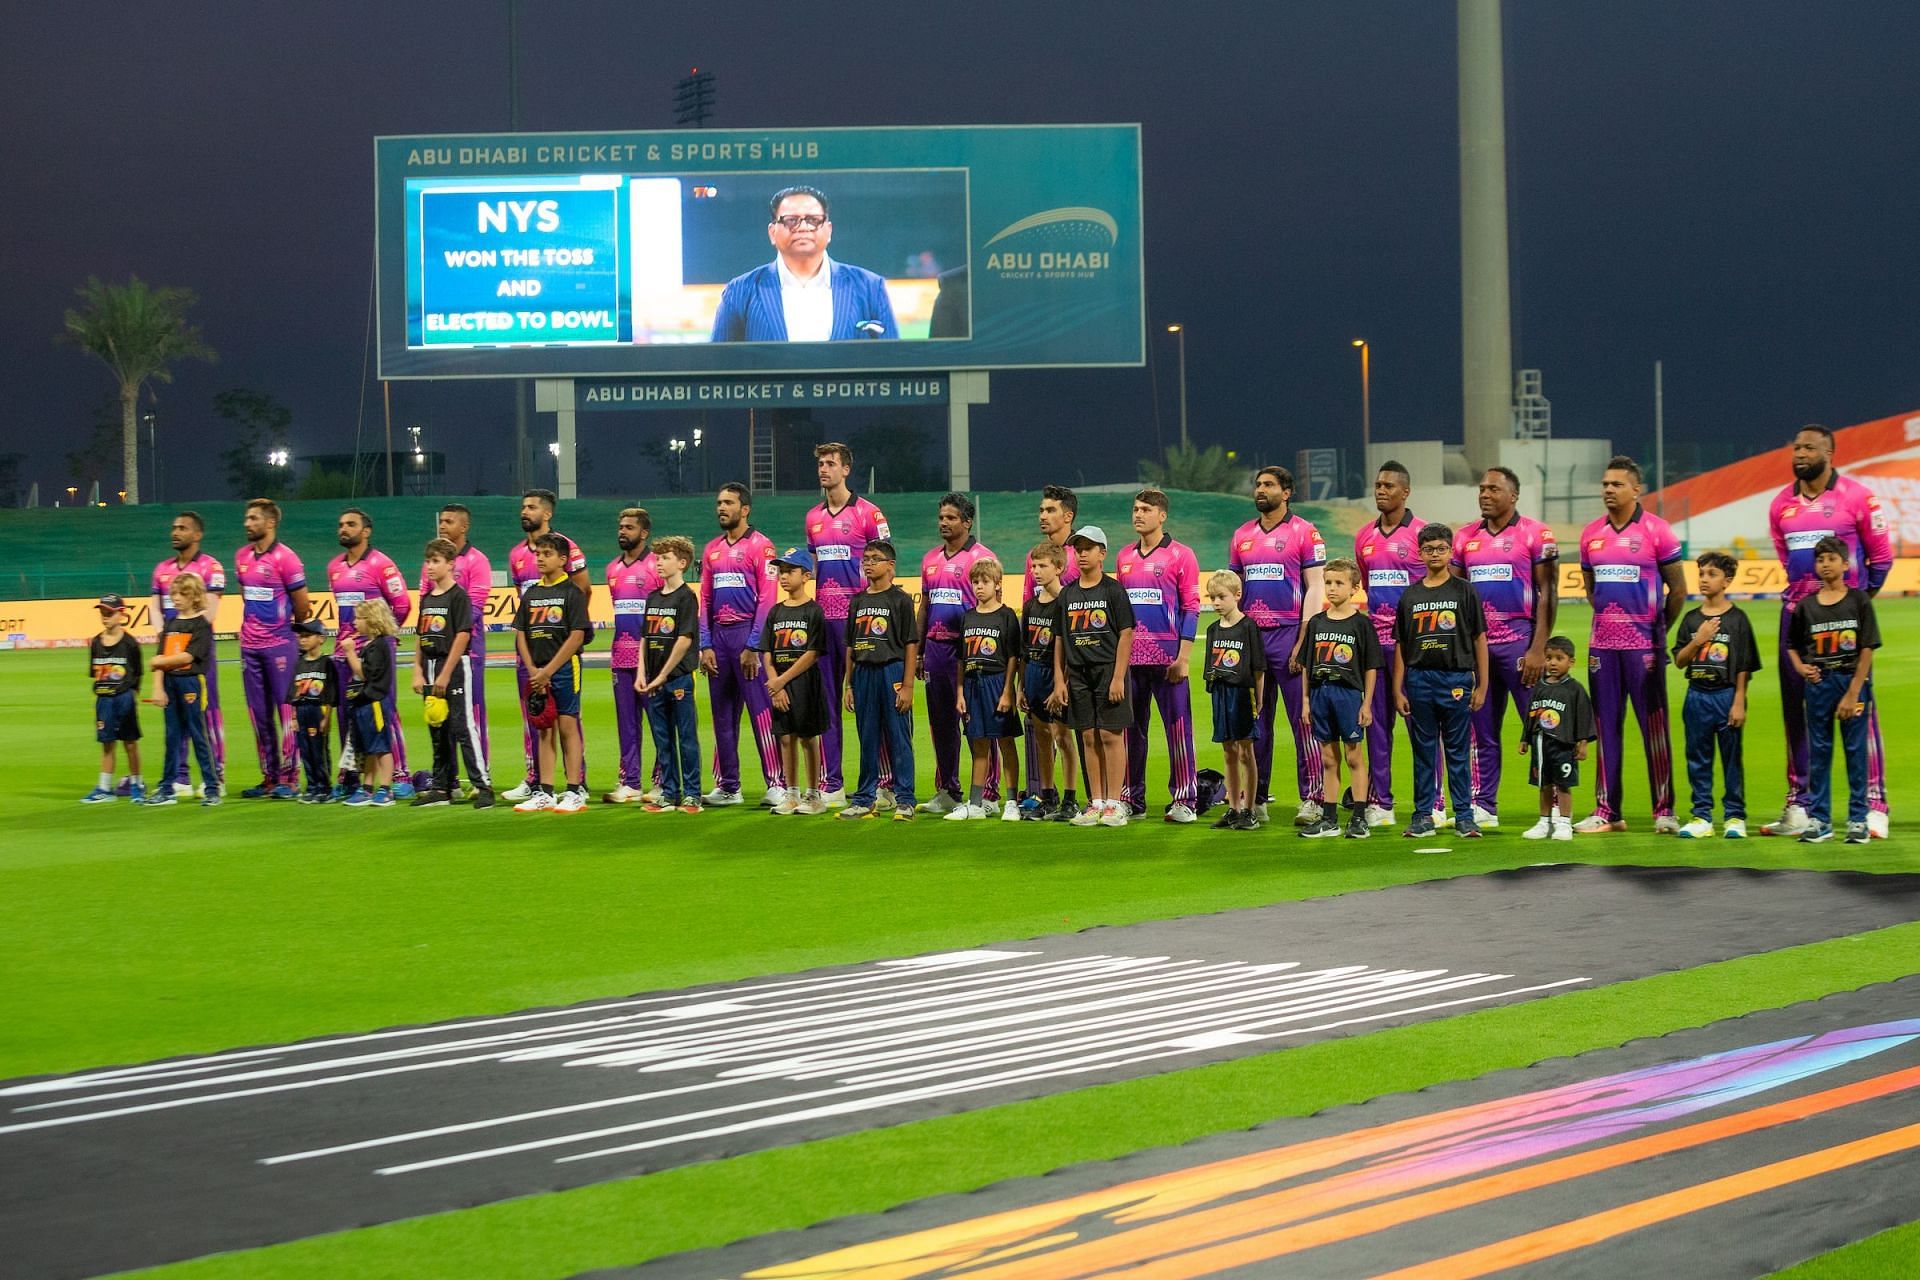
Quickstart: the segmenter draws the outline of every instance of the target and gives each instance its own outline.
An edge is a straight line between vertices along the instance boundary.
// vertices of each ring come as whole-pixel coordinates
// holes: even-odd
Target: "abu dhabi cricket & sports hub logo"
[[[1031,214],[1008,225],[986,242],[988,252],[986,269],[1002,279],[1094,279],[1111,267],[1118,231],[1117,221],[1104,210],[1079,206],[1058,208]]]

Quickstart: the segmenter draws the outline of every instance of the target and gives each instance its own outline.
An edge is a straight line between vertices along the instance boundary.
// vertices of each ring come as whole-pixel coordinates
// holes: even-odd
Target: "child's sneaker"
[[[1098,820],[1101,825],[1108,827],[1125,827],[1129,823],[1131,816],[1131,807],[1124,801],[1111,802]]]
[[[294,800],[296,791],[289,785],[281,784],[274,787],[269,793],[268,798],[275,800]]]
[[[369,803],[374,807],[391,807],[395,804],[393,794],[389,787],[379,787],[373,794]]]
[[[1259,830],[1262,824],[1252,809],[1238,811],[1232,824],[1228,829],[1236,831],[1254,831]]]
[[[1434,836],[1437,829],[1430,814],[1416,814],[1412,819],[1409,826],[1403,833],[1404,838],[1422,838]]]
[[[1077,813],[1071,815],[1068,820],[1070,825],[1078,827],[1088,827],[1099,825],[1106,811],[1105,805],[1089,803]]]
[[[802,794],[797,790],[788,790],[783,793],[781,799],[771,807],[771,813],[777,816],[788,816],[798,814],[801,810]]]
[[[1744,839],[1749,837],[1745,820],[1740,818],[1728,818],[1723,825],[1722,838],[1729,839]]]
[[[222,804],[222,797],[218,786],[204,789],[200,802],[202,807],[216,807]]]
[[[556,797],[555,813],[582,813],[588,805],[588,795],[584,787],[570,787]]]
[[[798,804],[798,813],[807,816],[824,814],[827,810],[827,805],[820,791],[816,789],[805,791]],[[798,794],[795,790],[790,789],[789,794]]]
[[[1008,799],[1004,803],[1000,817],[1003,822],[1017,822],[1022,820],[1023,814],[1019,801]]]
[[[1550,815],[1543,815],[1531,826],[1521,833],[1521,838],[1528,840],[1541,840],[1551,838],[1554,828],[1554,822]]]
[[[1867,821],[1848,822],[1845,840],[1845,844],[1867,844],[1872,839]]]
[[[873,806],[876,814],[892,813],[897,806],[896,797],[889,791],[881,790],[877,796]]]
[[[97,804],[114,802],[119,798],[114,789],[96,786],[80,799],[80,803],[87,804]]]
[[[136,780],[130,783],[128,795],[132,802],[137,804],[146,801],[146,790],[142,781]],[[166,790],[170,792],[170,788],[162,788]]]
[[[1456,838],[1473,839],[1482,838],[1483,833],[1479,825],[1470,818],[1456,818],[1455,827]]]
[[[451,804],[451,798],[447,793],[435,790],[417,790],[410,802],[409,807],[444,807]]]
[[[984,818],[986,814],[983,808],[967,801],[962,801],[957,804],[951,804],[938,811],[934,802],[930,802],[926,807],[930,815],[936,814],[946,821],[964,821]],[[936,801],[946,793],[936,792]]]
[[[643,811],[654,814],[677,812],[679,808],[679,801],[662,796],[642,804]]]
[[[494,792],[489,789],[474,789],[471,794],[470,806],[474,809],[489,809],[495,806],[496,802]]]
[[[1240,814],[1239,810],[1230,807],[1225,810],[1222,816],[1211,824],[1211,828],[1219,830],[1234,829]]]
[[[1822,822],[1810,821],[1797,837],[1799,842],[1812,844],[1830,841],[1834,835],[1830,824]]]
[[[1371,830],[1364,809],[1356,807],[1350,814],[1345,834],[1347,838],[1358,839],[1370,839]]]
[[[1323,815],[1300,829],[1297,834],[1303,838],[1321,838],[1339,836],[1343,832],[1338,823]]]
[[[352,807],[364,807],[373,803],[373,797],[371,792],[364,788],[359,788],[340,802],[345,806]]]
[[[870,819],[874,813],[873,806],[855,801],[846,803],[836,816],[841,820],[855,820]]]
[[[1562,817],[1554,821],[1551,837],[1554,841],[1571,842],[1574,838],[1574,829],[1571,819]]]
[[[1676,833],[1679,838],[1690,839],[1698,839],[1711,838],[1713,834],[1713,825],[1710,820],[1696,817],[1679,827]]]
[[[893,812],[892,821],[897,822],[910,822],[916,817],[916,805],[896,802]]]
[[[144,807],[157,807],[174,805],[178,803],[170,787],[157,788],[154,792],[134,801]]]
[[[525,799],[514,805],[514,811],[520,813],[551,812],[555,807],[555,798],[547,792],[535,790],[530,792]]]
[[[679,805],[679,811],[684,814],[697,815],[703,811],[703,805],[697,797],[689,796]]]

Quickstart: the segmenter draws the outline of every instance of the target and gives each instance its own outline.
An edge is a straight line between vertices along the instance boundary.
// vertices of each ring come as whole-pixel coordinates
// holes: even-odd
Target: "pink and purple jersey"
[[[1306,570],[1323,565],[1327,559],[1323,540],[1312,524],[1290,510],[1285,518],[1268,529],[1259,517],[1248,522],[1234,533],[1227,564],[1243,581],[1242,609],[1262,630],[1299,625],[1306,591]]]
[[[327,575],[337,614],[336,655],[344,654],[345,638],[353,629],[356,610],[364,602],[378,598],[386,599],[397,624],[404,624],[411,612],[411,598],[403,578],[394,562],[382,552],[371,548],[358,560],[349,564],[344,554],[336,555],[327,565]]]
[[[539,583],[541,576],[534,551],[524,539],[515,544],[509,553],[509,577],[519,594],[523,596],[533,586]],[[586,570],[586,560],[578,545],[564,535],[560,535],[568,550],[563,572],[569,575]]]
[[[1370,617],[1381,645],[1390,651],[1396,644],[1394,629],[1399,599],[1407,587],[1425,575],[1425,567],[1418,554],[1418,534],[1427,522],[1408,511],[1403,511],[1400,523],[1390,532],[1383,529],[1378,519],[1362,526],[1355,536],[1355,558],[1361,572]]]
[[[1799,494],[1797,481],[1776,496],[1769,508],[1769,527],[1778,557],[1784,566],[1787,583],[1782,599],[1789,607],[1819,589],[1814,549],[1821,537],[1837,537],[1847,546],[1850,557],[1846,585],[1863,590],[1877,590],[1893,564],[1893,551],[1888,520],[1877,497],[1862,484],[1833,471],[1827,489],[1811,500]]]
[[[1165,536],[1150,552],[1142,552],[1137,541],[1123,545],[1118,553],[1116,578],[1127,594],[1134,616],[1131,666],[1161,666],[1177,661],[1182,641],[1190,642],[1196,638],[1200,601],[1200,570],[1192,548]]]
[[[156,631],[163,629],[165,623],[173,620],[177,611],[170,598],[170,585],[178,574],[192,572],[201,578],[209,597],[208,616],[213,619],[217,614],[220,598],[226,588],[225,569],[218,560],[203,551],[182,565],[177,556],[170,556],[159,563],[154,570],[151,587],[154,598],[154,617]]]
[[[472,543],[468,543],[453,557],[453,582],[466,590],[472,610],[472,629],[469,652],[484,652],[488,603],[492,586],[492,571],[489,559]],[[432,589],[423,567],[418,589],[421,596],[429,595]]]
[[[925,640],[958,641],[962,635],[962,620],[966,612],[976,605],[976,595],[969,575],[974,564],[984,560],[998,560],[994,553],[970,536],[961,549],[949,557],[943,545],[926,552],[921,565],[921,592],[926,604],[926,623]]]
[[[1592,575],[1591,604],[1594,610],[1590,642],[1592,650],[1644,650],[1665,648],[1663,568],[1681,561],[1683,547],[1669,524],[1659,516],[1644,512],[1637,504],[1626,525],[1616,528],[1606,515],[1588,524],[1580,536],[1580,567]]]
[[[1515,513],[1499,531],[1489,530],[1484,519],[1455,531],[1452,561],[1474,587],[1482,602],[1488,644],[1495,645],[1532,642],[1534,601],[1534,566],[1557,563],[1557,542],[1551,529],[1540,521]]]
[[[243,594],[244,608],[239,640],[241,649],[270,649],[293,644],[291,592],[306,588],[304,568],[298,556],[286,544],[276,541],[266,552],[257,554],[252,544],[240,548],[235,554],[235,575]]]
[[[868,541],[876,538],[890,540],[891,534],[885,515],[865,498],[854,497],[836,512],[824,502],[811,509],[806,518],[807,546],[816,559],[816,598],[826,618],[832,621],[845,620],[851,597],[866,587],[860,559]]]
[[[758,649],[762,626],[769,611],[779,602],[778,570],[773,563],[779,551],[765,534],[749,527],[739,538],[730,541],[725,535],[717,536],[706,545],[701,564],[699,638],[700,648],[713,648],[711,627],[750,624],[748,647]]]
[[[637,670],[640,664],[646,598],[663,585],[656,568],[653,554],[649,550],[631,562],[623,555],[609,562],[605,572],[605,580],[612,604],[613,622],[610,665],[617,670]]]

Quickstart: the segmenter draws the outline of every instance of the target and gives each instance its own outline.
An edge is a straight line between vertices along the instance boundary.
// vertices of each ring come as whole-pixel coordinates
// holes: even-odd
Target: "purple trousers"
[[[1277,733],[1276,711],[1282,704],[1295,743],[1299,794],[1301,802],[1321,802],[1323,777],[1319,743],[1302,723],[1300,713],[1305,690],[1304,675],[1289,674],[1288,665],[1300,631],[1298,622],[1259,631],[1268,667],[1266,686],[1257,718],[1266,731],[1255,740],[1256,786],[1259,801],[1272,799],[1273,752]]]
[[[644,790],[641,760],[645,709],[643,701],[634,684],[637,673],[635,668],[611,668],[618,743],[618,784],[638,790]]]
[[[396,645],[395,660],[395,691],[382,703],[392,749],[392,777],[395,782],[411,781],[400,718],[397,712],[397,698],[401,678],[411,681],[410,662],[406,668],[407,674],[402,676],[401,657]],[[357,765],[349,770],[348,761],[356,758],[349,754],[349,733],[354,714],[346,695],[347,686],[353,675],[343,656],[336,655],[331,660],[335,671],[338,696],[334,714],[340,737],[341,751],[339,760],[341,776],[357,771]]]
[[[1656,818],[1674,815],[1674,791],[1665,656],[1656,650],[1620,650],[1589,648],[1589,690],[1593,703],[1597,736],[1596,789],[1596,813],[1610,821],[1622,817],[1625,714],[1630,700],[1644,741],[1653,814]]]
[[[1497,644],[1489,644],[1488,689],[1480,710],[1472,715],[1470,770],[1472,792],[1471,803],[1490,813],[1497,813],[1499,789],[1502,771],[1502,723],[1510,700],[1523,727],[1530,709],[1531,691],[1521,680],[1520,663],[1530,643],[1530,637]],[[1455,796],[1456,813],[1460,798]]]
[[[718,671],[709,680],[714,741],[713,772],[717,791],[740,791],[739,729],[741,710],[745,709],[760,759],[763,776],[768,789],[786,786],[777,739],[771,728],[772,707],[766,690],[764,671],[749,680],[740,668],[741,655],[748,650],[752,623],[716,624],[709,631]]]
[[[1401,718],[1396,710],[1392,684],[1392,673],[1396,646],[1382,646],[1384,664],[1376,679],[1372,710],[1372,722],[1367,731],[1369,774],[1368,804],[1391,810],[1395,804],[1392,781],[1392,760],[1394,737]],[[1435,773],[1437,788],[1437,808],[1444,809],[1446,803],[1443,752],[1436,752]]]
[[[1806,806],[1810,803],[1809,772],[1809,743],[1806,706],[1806,684],[1788,658],[1791,608],[1783,607],[1780,614],[1778,655],[1776,660],[1784,719],[1787,753],[1788,804]],[[1878,713],[1879,701],[1877,697],[1869,702],[1866,714],[1868,743],[1867,793],[1869,810],[1886,814],[1888,808],[1885,786],[1885,754]]]
[[[288,701],[294,668],[299,656],[297,643],[290,639],[267,648],[243,648],[240,653],[243,689],[253,730],[263,781],[276,785],[297,786],[296,716]]]
[[[1194,738],[1190,680],[1169,681],[1164,663],[1132,666],[1131,697],[1134,720],[1127,734],[1127,773],[1121,797],[1131,805],[1145,806],[1148,729],[1154,707],[1158,706],[1169,755],[1169,803],[1194,807],[1197,796],[1197,771],[1194,758]]]
[[[215,655],[209,662],[204,676],[207,696],[204,718],[204,725],[212,754],[219,776],[224,777],[225,763],[224,726],[220,703],[218,680],[217,648]],[[179,766],[172,781],[178,784],[190,784],[190,764],[193,752],[184,748],[180,754]]]

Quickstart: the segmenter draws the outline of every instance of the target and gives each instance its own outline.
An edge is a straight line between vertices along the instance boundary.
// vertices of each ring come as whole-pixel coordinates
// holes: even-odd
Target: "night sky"
[[[1195,439],[1283,460],[1304,443],[1358,442],[1357,336],[1372,341],[1377,438],[1460,438],[1454,5],[1448,2],[892,6],[838,3],[672,6],[527,0],[521,8],[521,125],[529,130],[670,128],[673,82],[696,63],[718,74],[718,127],[1139,121],[1144,127],[1148,316],[1157,369],[995,375],[992,407],[976,412],[974,480],[981,488],[1128,480],[1158,431],[1177,436],[1170,321],[1188,324],[1189,408]],[[1601,435],[1650,453],[1652,361],[1665,359],[1670,456],[1721,462],[1812,419],[1839,426],[1920,406],[1920,113],[1913,109],[1920,8],[1908,0],[1845,3],[1561,2],[1508,5],[1506,43],[1516,367],[1542,367],[1558,435]],[[373,216],[371,138],[383,134],[504,130],[508,123],[504,3],[352,3],[320,5],[9,5],[0,50],[8,203],[0,262],[0,342],[9,351],[0,450],[27,453],[22,479],[64,486],[63,461],[112,385],[97,361],[51,342],[75,286],[90,274],[193,287],[218,366],[185,365],[160,394],[168,500],[224,494],[205,460],[225,444],[211,397],[233,385],[265,390],[292,406],[296,452],[350,450],[363,403],[370,443],[380,427],[378,386],[362,389]],[[504,384],[395,384],[395,423],[428,422],[443,447],[465,435],[453,482],[504,490],[513,412]],[[584,490],[645,492],[658,482],[622,442],[684,430],[670,415],[583,418],[599,469]],[[744,469],[744,418],[718,422],[714,474]]]

